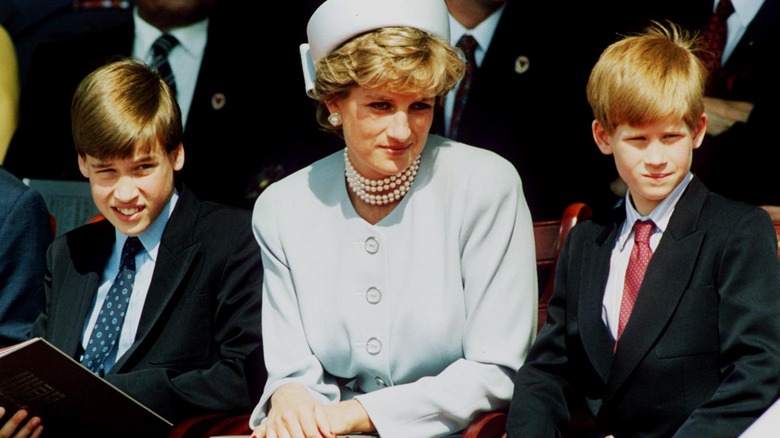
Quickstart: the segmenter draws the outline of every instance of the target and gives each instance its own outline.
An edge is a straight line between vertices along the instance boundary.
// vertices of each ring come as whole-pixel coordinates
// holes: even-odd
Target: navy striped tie
[[[163,34],[153,43],[152,48],[153,57],[150,66],[158,71],[164,80],[170,87],[174,94],[176,94],[176,87],[174,75],[168,60],[168,54],[179,42],[173,35],[167,34]]]

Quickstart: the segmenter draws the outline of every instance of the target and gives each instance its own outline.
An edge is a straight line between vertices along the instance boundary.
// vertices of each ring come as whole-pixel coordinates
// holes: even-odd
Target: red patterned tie
[[[720,0],[717,5],[715,11],[702,30],[701,36],[704,50],[700,55],[706,66],[709,73],[706,88],[706,95],[714,95],[714,91],[716,86],[721,65],[721,61],[727,38],[727,20],[734,10],[731,0]]]
[[[649,220],[647,221],[637,221],[634,225],[634,245],[631,252],[627,270],[626,269],[624,288],[620,310],[617,337],[618,340],[622,334],[626,324],[629,319],[648,264],[652,256],[652,250],[649,243],[649,239],[654,227],[654,223]]]
[[[453,139],[457,139],[460,120],[466,103],[476,67],[475,55],[475,51],[478,45],[473,36],[464,34],[455,45],[461,49],[465,57],[466,67],[465,73],[456,92],[452,116],[449,129],[449,137]]]

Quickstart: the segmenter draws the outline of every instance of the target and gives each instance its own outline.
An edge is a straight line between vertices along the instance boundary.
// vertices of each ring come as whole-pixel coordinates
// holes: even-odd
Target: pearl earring
[[[335,128],[341,126],[342,122],[342,119],[340,113],[336,112],[330,114],[328,118],[328,122]]]

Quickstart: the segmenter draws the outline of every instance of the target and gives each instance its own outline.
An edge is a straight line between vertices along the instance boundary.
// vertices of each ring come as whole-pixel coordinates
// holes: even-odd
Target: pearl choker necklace
[[[345,149],[344,153],[345,163],[345,173],[348,184],[351,190],[362,200],[371,205],[385,205],[398,201],[409,191],[418,171],[421,157],[419,155],[409,168],[394,175],[380,180],[372,180],[364,177],[358,173],[352,164]]]

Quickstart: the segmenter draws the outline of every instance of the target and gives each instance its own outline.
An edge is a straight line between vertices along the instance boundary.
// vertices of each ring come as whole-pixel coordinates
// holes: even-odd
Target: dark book
[[[34,338],[0,350],[0,404],[10,415],[22,408],[26,408],[31,415],[40,416],[44,427],[43,436],[57,436],[65,432],[75,433],[81,436],[112,436],[165,437],[174,425],[91,371],[44,339]]]

